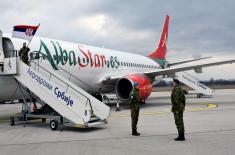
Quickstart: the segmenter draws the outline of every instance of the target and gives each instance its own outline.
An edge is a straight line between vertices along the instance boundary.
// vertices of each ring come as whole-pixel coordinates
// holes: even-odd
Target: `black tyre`
[[[45,123],[46,122],[46,118],[42,118],[42,123]]]
[[[144,104],[146,103],[145,100],[143,100],[139,103]]]
[[[10,117],[10,125],[13,126],[15,125],[15,122],[14,117]]]
[[[50,126],[51,130],[55,131],[56,130],[57,130],[59,123],[59,121],[57,120],[54,120],[50,121]]]
[[[200,94],[199,92],[197,95],[197,98],[201,98],[202,96],[201,92]]]

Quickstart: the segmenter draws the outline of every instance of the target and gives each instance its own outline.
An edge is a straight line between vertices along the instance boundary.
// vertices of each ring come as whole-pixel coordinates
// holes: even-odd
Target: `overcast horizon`
[[[153,51],[157,46],[165,17],[168,13],[170,19],[168,45],[168,53],[167,57],[170,62],[175,62],[188,59],[201,57],[212,56],[235,55],[235,15],[235,2],[231,0],[218,1],[208,0],[189,1],[185,0],[174,1],[144,0],[146,1],[136,0],[123,1],[119,0],[111,0],[107,1],[103,0],[66,0],[68,1],[56,0],[49,1],[43,0],[39,1],[21,0],[10,1],[2,0],[0,2],[1,13],[0,20],[1,20],[0,29],[4,32],[12,33],[12,26],[21,24],[36,25],[40,22],[40,27],[35,35],[45,37],[97,46],[145,55]],[[201,80],[207,80],[212,78],[217,79],[235,79],[235,64],[207,68],[203,69],[204,74],[196,74],[192,71],[188,72]]]

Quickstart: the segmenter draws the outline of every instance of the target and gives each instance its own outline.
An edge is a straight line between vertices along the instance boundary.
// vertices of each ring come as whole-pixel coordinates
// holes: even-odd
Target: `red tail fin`
[[[168,33],[169,17],[167,14],[165,20],[164,24],[163,29],[159,43],[158,47],[155,51],[148,55],[148,57],[155,59],[162,59],[164,60],[166,56],[167,50],[167,45]]]

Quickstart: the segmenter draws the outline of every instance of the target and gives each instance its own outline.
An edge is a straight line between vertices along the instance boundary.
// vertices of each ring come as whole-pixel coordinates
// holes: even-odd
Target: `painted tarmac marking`
[[[194,103],[192,104],[199,105],[206,105],[206,107],[202,107],[190,108],[185,108],[185,112],[200,111],[205,111],[213,108],[217,108],[218,106],[218,104],[206,103]],[[171,113],[171,111],[169,110],[167,111],[151,112],[140,112],[140,115],[148,116],[155,115],[163,115]],[[109,118],[121,118],[130,117],[130,114],[120,114],[118,115],[114,115]]]
[[[192,104],[199,105],[206,105],[206,107],[189,108],[187,108],[186,107],[185,112],[200,111],[205,111],[213,108],[217,108],[218,106],[218,104],[206,103],[194,103]],[[171,113],[170,109],[169,111],[165,111],[153,112],[141,112],[140,115],[148,116],[157,115],[163,115]],[[122,114],[110,116],[110,118],[123,118],[130,117],[130,114],[128,113],[126,114]],[[10,120],[6,119],[1,119],[0,117],[0,122],[7,122]]]

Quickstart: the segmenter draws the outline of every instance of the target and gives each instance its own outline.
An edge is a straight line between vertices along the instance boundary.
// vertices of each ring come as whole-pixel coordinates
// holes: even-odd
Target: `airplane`
[[[36,61],[46,68],[52,69],[56,72],[68,78],[69,75],[72,76],[71,81],[89,93],[94,95],[98,98],[100,98],[102,93],[115,93],[118,99],[123,102],[127,102],[129,99],[129,95],[133,87],[134,82],[139,82],[139,92],[141,100],[144,104],[145,101],[150,95],[152,91],[152,82],[159,82],[166,77],[174,77],[175,73],[188,70],[194,70],[200,73],[202,68],[212,66],[233,63],[235,62],[235,58],[225,59],[212,59],[209,57],[184,61],[170,64],[166,59],[169,21],[169,17],[167,14],[166,16],[159,43],[156,49],[147,56],[146,56],[109,49],[101,48],[88,45],[57,40],[40,37],[34,37],[29,45],[30,51],[29,55],[32,61]],[[12,76],[0,76],[0,101],[12,100],[21,98],[21,96],[16,82]],[[7,33],[0,34],[2,45],[0,47],[0,63],[4,58],[11,57],[11,51],[16,51],[20,49],[24,40],[17,38],[12,38],[11,34]]]

